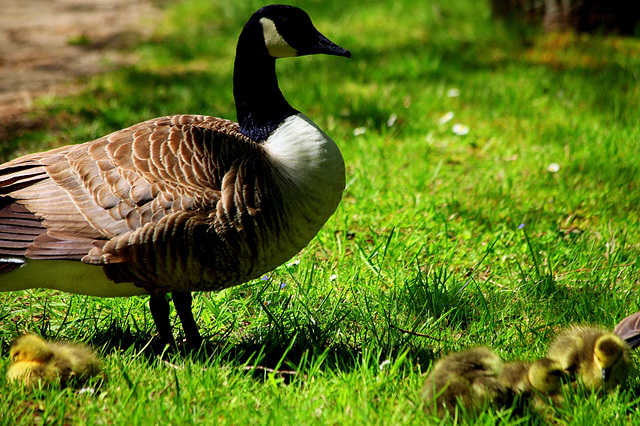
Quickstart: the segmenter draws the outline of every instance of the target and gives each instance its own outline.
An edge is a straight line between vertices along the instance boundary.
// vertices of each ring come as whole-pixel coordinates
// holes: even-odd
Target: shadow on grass
[[[113,318],[107,327],[96,328],[89,342],[105,354],[128,352],[143,354],[150,362],[155,362],[158,355],[186,357],[205,364],[218,361],[246,369],[256,376],[264,376],[269,372],[287,371],[326,370],[352,371],[365,363],[379,365],[384,361],[403,357],[408,364],[426,371],[435,356],[433,348],[446,327],[446,321],[462,322],[468,304],[458,288],[447,284],[448,276],[441,270],[426,275],[420,273],[393,292],[354,289],[355,303],[343,304],[344,293],[336,295],[325,294],[322,302],[313,304],[314,297],[303,292],[293,297],[281,288],[278,280],[271,280],[256,286],[256,296],[249,299],[249,310],[258,309],[263,312],[254,312],[255,325],[231,322],[218,331],[201,330],[205,341],[199,351],[188,353],[183,349],[180,336],[177,350],[170,351],[151,340],[154,333],[149,326],[131,326],[128,319]],[[175,329],[179,330],[180,325],[176,322]]]
[[[155,363],[159,355],[170,359],[174,356],[185,357],[204,364],[220,362],[244,369],[255,378],[264,378],[271,373],[289,379],[294,376],[312,371],[352,371],[366,364],[378,368],[384,361],[402,358],[404,366],[427,371],[437,352],[434,348],[441,345],[441,338],[452,323],[464,329],[471,318],[470,301],[463,288],[455,283],[446,267],[417,272],[415,276],[392,291],[358,289],[354,295],[356,303],[340,305],[344,293],[332,299],[326,295],[327,305],[313,305],[301,295],[294,299],[280,288],[278,282],[266,282],[257,292],[255,301],[266,314],[268,324],[246,329],[238,336],[242,324],[231,324],[217,333],[208,335],[203,329],[204,344],[199,351],[187,353],[179,342],[177,350],[169,351],[150,340],[154,332],[142,328],[134,330],[119,318],[114,319],[106,328],[96,329],[89,343],[102,350],[103,354],[134,352],[144,355],[150,363]],[[270,303],[263,303],[266,297]]]
[[[411,369],[419,365],[422,371],[426,371],[435,355],[429,348],[420,348],[394,347],[389,352],[373,348],[363,349],[350,347],[344,344],[334,344],[321,346],[311,342],[308,335],[293,331],[285,337],[269,328],[264,336],[249,336],[241,341],[230,341],[228,333],[214,336],[206,336],[200,349],[187,353],[181,344],[174,350],[160,346],[157,341],[151,341],[149,336],[113,325],[107,329],[97,332],[88,343],[102,350],[103,355],[119,353],[136,353],[146,359],[149,364],[156,364],[158,357],[168,360],[186,359],[203,365],[216,364],[223,364],[243,370],[256,379],[263,380],[270,375],[283,378],[285,383],[296,377],[309,375],[324,371],[335,371],[350,372],[367,365],[377,371],[382,371],[385,360],[402,357],[407,368]]]

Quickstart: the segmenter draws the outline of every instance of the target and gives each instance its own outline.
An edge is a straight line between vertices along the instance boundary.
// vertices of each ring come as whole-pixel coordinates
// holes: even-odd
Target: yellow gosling
[[[551,344],[548,351],[548,357],[558,361],[574,380],[582,382],[587,388],[595,390],[602,388],[610,389],[621,384],[626,377],[630,365],[628,345],[617,335],[601,328],[582,326],[574,326],[569,329],[561,332]]]
[[[542,358],[532,363],[520,361],[515,361],[506,363],[503,368],[500,380],[510,391],[517,395],[526,395],[534,393],[538,393],[544,395],[552,395],[561,392],[563,378],[565,374],[564,370],[558,361],[547,358]]]
[[[11,362],[7,371],[8,382],[19,383],[30,386],[47,385],[59,383],[63,386],[72,381],[81,383],[92,377],[97,376],[100,372],[100,361],[94,352],[87,346],[76,343],[50,343],[39,337],[28,333],[16,339],[10,347],[10,354]]]
[[[43,363],[35,361],[21,361],[10,364],[7,370],[7,378],[10,383],[20,383],[26,386],[37,386],[39,382],[40,384],[45,385],[59,381],[62,374],[60,369],[50,363]]]

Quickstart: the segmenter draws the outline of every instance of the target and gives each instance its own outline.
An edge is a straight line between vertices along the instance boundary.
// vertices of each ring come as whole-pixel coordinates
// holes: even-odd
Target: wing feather
[[[640,346],[640,312],[636,312],[620,321],[615,328],[614,332],[627,342],[630,348],[634,349]]]
[[[165,226],[155,229],[164,217],[184,214],[203,218],[216,211],[225,176],[236,161],[256,149],[257,145],[239,133],[235,123],[213,117],[184,115],[150,120],[84,144],[71,146],[22,157],[0,166],[0,253],[36,258],[83,259],[90,263],[105,263],[103,247],[113,247],[109,263],[131,261],[132,257],[118,252],[115,248],[147,243],[160,235],[170,235],[170,229]],[[147,257],[137,253],[138,262]],[[157,237],[163,241],[171,239]]]

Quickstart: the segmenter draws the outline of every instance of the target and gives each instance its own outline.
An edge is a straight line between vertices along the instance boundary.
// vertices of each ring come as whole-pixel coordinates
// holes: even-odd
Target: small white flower
[[[555,163],[550,163],[547,167],[547,171],[551,173],[555,173],[559,171],[560,167],[559,164],[554,162]]]
[[[81,388],[78,392],[78,394],[82,394],[87,393],[92,395],[95,394],[95,389],[90,387],[83,387],[85,388]]]
[[[452,97],[457,97],[461,94],[460,93],[459,89],[455,88],[454,88],[447,90],[447,96],[451,98]]]
[[[452,130],[454,134],[459,135],[465,135],[469,133],[469,127],[460,123],[458,123],[453,125]]]
[[[329,281],[334,281],[337,277],[337,275],[336,274],[332,274],[329,278]]]
[[[366,127],[358,127],[353,130],[353,135],[356,136],[362,135],[365,134],[366,130]]]
[[[300,260],[298,259],[297,259],[293,261],[288,263],[287,266],[289,267],[293,266],[298,265],[300,264]]]
[[[387,127],[392,127],[395,123],[396,122],[398,117],[397,114],[393,113],[389,118],[386,123]]]
[[[444,124],[450,121],[454,117],[454,113],[450,111],[448,112],[439,118],[439,124]]]

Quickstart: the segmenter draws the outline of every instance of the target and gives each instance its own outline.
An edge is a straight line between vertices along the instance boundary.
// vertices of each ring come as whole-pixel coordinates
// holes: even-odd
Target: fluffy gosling
[[[499,378],[500,382],[507,388],[510,397],[507,401],[511,406],[515,403],[520,412],[527,404],[537,410],[544,410],[550,404],[556,405],[562,403],[562,386],[567,377],[562,365],[558,361],[547,358],[542,358],[532,363],[521,361],[513,361],[505,364]]]
[[[100,373],[100,361],[93,351],[87,346],[76,343],[50,343],[39,337],[31,334],[27,334],[17,338],[11,345],[10,350],[11,363],[7,371],[7,378],[9,382],[17,382],[30,386],[54,384],[58,382],[64,387],[71,381],[81,383]]]
[[[559,362],[564,370],[571,375],[572,379],[582,381],[587,388],[597,390],[604,386],[609,389],[621,384],[624,380],[630,365],[628,345],[617,335],[601,328],[582,326],[574,326],[569,329],[561,332],[551,344],[548,350],[548,357]]]
[[[509,362],[504,365],[499,379],[505,386],[508,389],[517,395],[525,395],[536,393],[543,395],[554,395],[561,392],[563,380],[566,374],[562,366],[558,361],[547,358],[542,358],[532,363],[520,361]]]
[[[503,363],[502,359],[491,350],[485,347],[477,347],[462,352],[450,354],[439,360],[435,363],[431,372],[427,377],[424,384],[422,395],[426,403],[425,410],[436,413],[439,417],[443,417],[446,412],[453,414],[459,404],[475,414],[485,406],[492,404],[505,395],[506,389],[498,379],[502,369]]]

